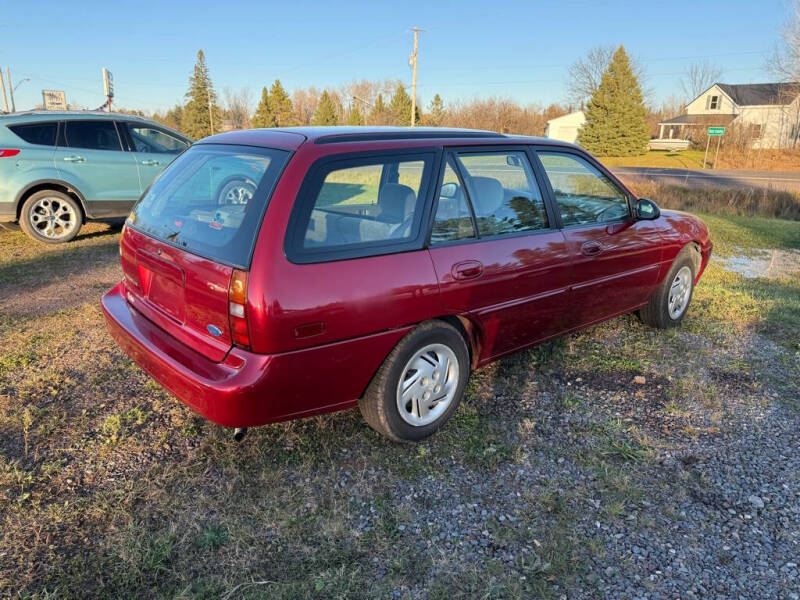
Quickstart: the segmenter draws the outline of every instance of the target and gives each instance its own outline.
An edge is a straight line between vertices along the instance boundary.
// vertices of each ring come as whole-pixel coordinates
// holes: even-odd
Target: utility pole
[[[11,101],[12,112],[16,112],[15,105],[13,90],[13,85],[10,72],[10,68],[7,66],[6,71],[8,84],[10,97]]]
[[[0,90],[2,93],[4,112],[8,113],[8,102],[6,94],[4,79],[1,67],[0,70]]]
[[[413,69],[412,83],[411,112],[411,127],[415,127],[416,123],[416,97],[417,75],[418,42],[418,35],[421,30],[416,25],[413,29],[414,35],[414,40],[413,53],[410,55],[409,62]]]

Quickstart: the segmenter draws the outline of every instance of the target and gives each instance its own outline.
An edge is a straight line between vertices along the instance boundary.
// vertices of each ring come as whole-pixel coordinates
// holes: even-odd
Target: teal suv
[[[17,222],[31,238],[44,243],[63,243],[73,239],[87,220],[109,220],[127,216],[134,203],[166,165],[191,144],[189,139],[175,131],[154,122],[134,116],[114,113],[41,111],[0,115],[0,222]]]

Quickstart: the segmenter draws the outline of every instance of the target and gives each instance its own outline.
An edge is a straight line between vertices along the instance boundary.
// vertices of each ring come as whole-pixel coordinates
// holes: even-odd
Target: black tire
[[[83,214],[78,202],[63,192],[52,190],[41,190],[27,198],[21,209],[19,224],[23,231],[32,239],[39,242],[49,244],[57,244],[69,242],[77,236],[82,226]],[[61,224],[48,229],[49,216],[42,211],[47,208],[42,204],[46,204],[52,207],[51,213],[58,213]],[[69,216],[69,227],[64,227],[64,216]],[[54,231],[53,235],[48,235],[47,231]]]
[[[452,326],[442,321],[430,321],[420,325],[405,336],[392,351],[378,370],[363,396],[359,401],[359,408],[366,422],[379,433],[396,442],[416,442],[428,437],[441,428],[457,408],[463,396],[470,370],[469,352],[465,340],[459,331]],[[408,363],[419,351],[433,344],[447,346],[455,356],[459,368],[455,384],[455,393],[446,408],[433,422],[423,425],[411,425],[401,415],[398,406],[398,386]]]
[[[253,181],[242,177],[232,177],[218,186],[216,194],[218,205],[246,204],[255,193],[257,187]],[[231,198],[227,197],[231,194]]]
[[[678,326],[686,314],[692,298],[697,269],[697,262],[695,258],[696,251],[690,247],[686,247],[675,259],[669,271],[655,293],[644,307],[639,310],[639,315],[643,323],[657,328],[664,329]],[[690,281],[686,303],[679,315],[671,315],[669,306],[672,287],[679,272],[687,267],[690,274]]]

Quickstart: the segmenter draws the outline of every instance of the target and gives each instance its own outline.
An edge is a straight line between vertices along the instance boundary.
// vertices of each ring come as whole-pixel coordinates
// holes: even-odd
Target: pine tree
[[[312,119],[312,125],[338,125],[338,118],[336,112],[336,108],[328,92],[324,90],[320,97],[317,108]]]
[[[615,156],[638,155],[646,153],[649,139],[649,131],[646,120],[646,110],[638,80],[632,70],[628,56],[621,45],[612,58],[598,88],[593,95],[586,109],[586,122],[579,131],[577,140],[579,144],[594,154],[600,156]]]
[[[282,85],[279,79],[276,79],[271,88],[269,94],[269,104],[276,126],[281,127],[285,127],[295,125],[295,116],[293,106],[290,97]]]
[[[358,126],[364,125],[364,119],[362,115],[357,106],[353,103],[348,114],[347,125]]]
[[[429,112],[425,117],[425,124],[434,127],[439,127],[443,124],[445,116],[445,110],[443,101],[437,92],[429,105]]]
[[[369,125],[387,125],[389,120],[389,110],[384,102],[382,94],[378,94],[377,98],[369,113],[368,119]]]
[[[210,78],[203,51],[199,49],[193,74],[189,81],[190,86],[186,96],[188,100],[181,117],[181,125],[187,136],[198,139],[212,134],[221,130],[221,110],[217,103],[217,97]]]
[[[252,126],[255,128],[260,128],[275,127],[277,124],[275,117],[272,110],[269,94],[265,86],[262,90],[261,100],[259,102],[252,120]]]
[[[401,83],[398,83],[390,102],[390,109],[394,123],[398,125],[407,126],[411,126],[411,110],[412,102],[410,97]]]

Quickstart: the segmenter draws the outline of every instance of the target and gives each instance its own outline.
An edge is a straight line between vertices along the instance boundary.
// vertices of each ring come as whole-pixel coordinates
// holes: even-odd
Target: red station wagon
[[[458,407],[471,370],[543,341],[635,310],[650,325],[663,328],[679,324],[713,248],[705,225],[692,215],[660,210],[651,200],[638,198],[583,149],[557,141],[468,130],[380,128],[293,128],[230,132],[206,138],[183,153],[155,181],[134,208],[123,231],[120,250],[124,279],[103,297],[102,306],[110,332],[124,351],[171,393],[208,419],[236,430],[238,440],[249,427],[359,406],[368,424],[393,440],[421,440],[440,428]]]

